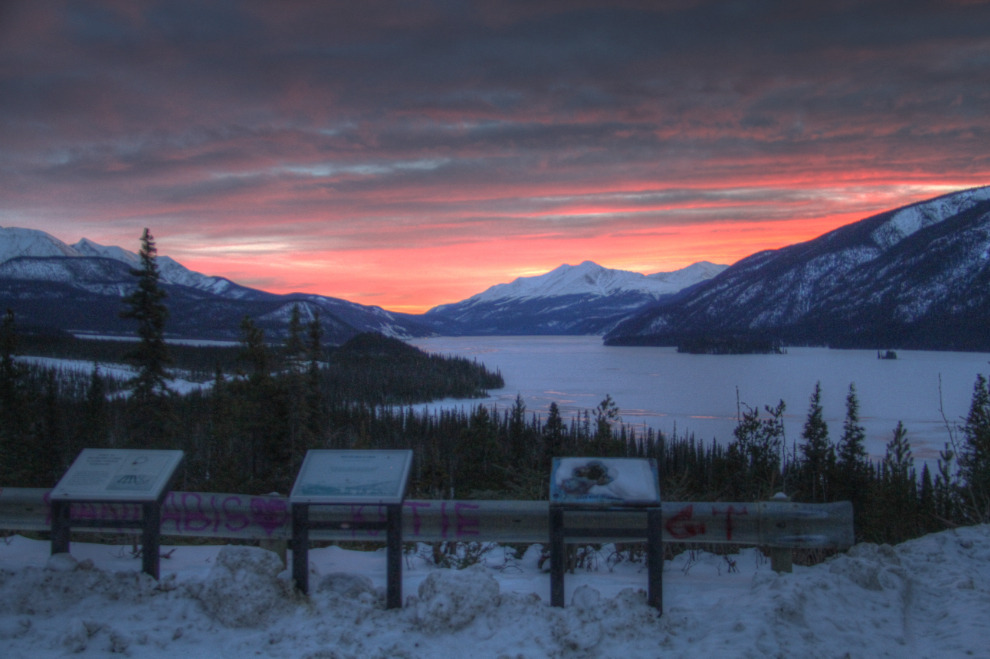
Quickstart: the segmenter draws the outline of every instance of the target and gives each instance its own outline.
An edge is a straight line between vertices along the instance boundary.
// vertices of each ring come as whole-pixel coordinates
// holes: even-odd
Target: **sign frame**
[[[661,504],[661,495],[657,462],[651,458],[585,457],[555,457],[552,462],[550,480],[550,501],[552,505],[575,506],[594,506],[655,507]]]
[[[387,580],[386,593],[386,609],[402,608],[402,510],[414,455],[413,450],[339,450],[313,449],[308,451],[301,466],[289,497],[292,519],[293,578],[298,589],[303,593],[308,593],[309,565],[308,556],[310,530],[343,529],[385,531]],[[357,522],[319,521],[310,519],[310,506],[348,505],[362,506],[377,505],[386,509],[386,519],[382,521],[365,520]],[[324,466],[332,473],[335,461],[350,463],[349,470],[342,469],[336,470],[341,475],[318,482],[315,471]],[[384,481],[375,481],[375,473],[389,475]],[[352,491],[370,487],[371,493],[357,494]],[[342,474],[354,474],[356,469],[364,476],[348,478]],[[383,484],[391,484],[391,489],[383,492],[379,486]]]
[[[315,449],[308,451],[300,468],[289,497],[290,504],[381,504],[390,505],[401,504],[405,497],[413,460],[413,450],[345,450]],[[315,472],[328,468],[339,477],[327,478],[324,471],[322,480]],[[349,469],[332,470],[335,465],[344,461],[352,463]],[[369,482],[371,474],[382,474],[377,481]],[[361,473],[366,476],[355,477],[355,470]],[[366,494],[357,493],[363,488],[367,490]],[[387,487],[388,491],[382,493],[382,487]]]
[[[110,449],[84,448],[53,489],[50,496],[51,501],[94,502],[122,502],[131,503],[162,502],[184,454],[182,450]]]
[[[141,520],[118,520],[115,525],[122,528],[140,528],[142,536],[142,571],[158,581],[160,571],[161,508],[185,453],[179,450],[112,449],[83,449],[52,491],[49,499],[51,507],[51,554],[69,553],[72,528],[98,528],[104,523],[94,519],[71,519],[72,503],[128,503],[142,506]]]

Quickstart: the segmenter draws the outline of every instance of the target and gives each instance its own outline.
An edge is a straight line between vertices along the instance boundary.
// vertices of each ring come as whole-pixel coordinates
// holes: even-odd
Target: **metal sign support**
[[[117,520],[112,523],[115,528],[140,528],[142,537],[142,571],[158,581],[160,572],[160,557],[161,501],[155,502],[141,502],[142,516],[141,520]],[[94,519],[71,519],[71,504],[76,503],[94,504],[103,503],[128,503],[117,500],[108,501],[60,499],[51,501],[52,512],[51,533],[51,553],[69,553],[71,528],[105,528],[108,522]]]
[[[386,521],[314,521],[309,518],[309,506],[322,505],[314,503],[292,503],[291,507],[292,523],[293,577],[297,586],[302,593],[308,593],[308,571],[309,530],[386,530],[387,574],[386,608],[402,608],[402,504],[386,504]]]
[[[662,510],[659,506],[653,507],[631,506],[613,506],[605,508],[600,506],[560,505],[551,504],[550,509],[550,546],[551,606],[564,608],[564,576],[566,569],[566,538],[571,537],[589,538],[600,537],[640,537],[645,539],[647,544],[648,594],[648,604],[657,609],[662,616],[662,573],[663,569]],[[592,511],[606,514],[614,512],[624,513],[633,512],[645,513],[647,517],[647,527],[644,535],[644,529],[601,527],[589,528],[569,528],[564,525],[565,511]]]

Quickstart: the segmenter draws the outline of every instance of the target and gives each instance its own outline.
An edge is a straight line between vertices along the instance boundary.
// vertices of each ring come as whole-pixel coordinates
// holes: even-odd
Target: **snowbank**
[[[568,609],[548,607],[549,578],[539,567],[539,552],[532,548],[517,560],[510,548],[496,548],[478,564],[460,571],[435,568],[417,555],[407,557],[404,578],[405,607],[400,610],[383,609],[385,552],[354,552],[335,547],[310,552],[313,592],[308,599],[295,594],[277,556],[252,547],[178,547],[162,561],[162,581],[156,582],[136,571],[140,560],[120,548],[74,543],[72,555],[47,556],[48,544],[15,536],[0,544],[0,641],[4,657],[94,656],[111,651],[134,657],[296,657],[316,659],[489,657],[493,659],[712,657],[990,657],[990,526],[978,526],[932,535],[894,547],[862,544],[824,564],[777,576],[755,549],[728,558],[690,551],[667,563],[664,576],[665,614],[660,618],[646,603],[644,566],[620,558],[611,545],[589,555],[589,569],[567,576]]]

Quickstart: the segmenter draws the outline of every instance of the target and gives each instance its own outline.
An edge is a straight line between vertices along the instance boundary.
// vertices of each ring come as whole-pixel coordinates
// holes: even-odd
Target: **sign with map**
[[[178,450],[103,449],[84,449],[79,455],[52,491],[51,500],[152,502],[159,500],[164,494],[173,474],[183,458],[183,452]]]
[[[602,505],[660,505],[660,494],[656,462],[652,459],[634,458],[554,458],[551,471],[550,496],[551,503]]]
[[[290,503],[364,503],[399,504],[404,500],[413,454],[412,450],[309,450],[304,460],[290,495]]]

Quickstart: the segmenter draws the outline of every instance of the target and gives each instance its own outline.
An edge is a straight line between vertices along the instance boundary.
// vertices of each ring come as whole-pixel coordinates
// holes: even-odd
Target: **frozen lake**
[[[507,385],[482,401],[442,401],[428,407],[469,407],[479,402],[508,407],[520,393],[529,411],[546,415],[550,402],[557,402],[565,419],[585,409],[593,410],[608,393],[618,403],[624,423],[652,426],[669,434],[676,426],[679,435],[686,430],[705,440],[731,441],[737,413],[737,398],[751,406],[776,405],[780,399],[787,403],[785,422],[788,446],[799,440],[816,380],[821,382],[824,413],[833,442],[840,437],[845,411],[845,399],[850,383],[855,383],[860,404],[861,423],[867,430],[867,448],[874,457],[881,457],[899,419],[907,426],[915,457],[934,461],[948,438],[940,411],[939,376],[945,412],[951,422],[967,414],[977,373],[990,374],[990,353],[898,351],[899,360],[877,360],[875,351],[790,348],[787,355],[679,355],[674,348],[605,347],[599,337],[439,337],[409,341],[427,352],[463,356],[500,370]]]

